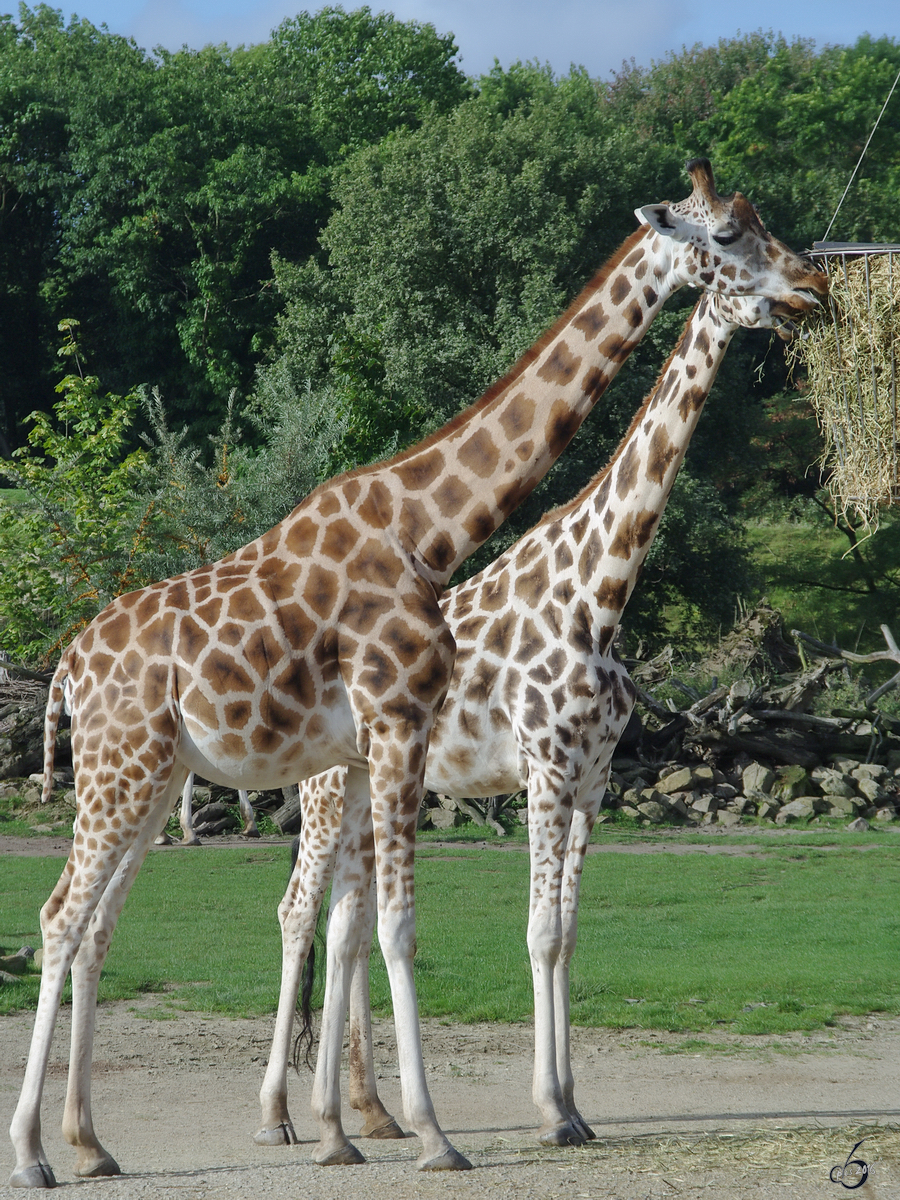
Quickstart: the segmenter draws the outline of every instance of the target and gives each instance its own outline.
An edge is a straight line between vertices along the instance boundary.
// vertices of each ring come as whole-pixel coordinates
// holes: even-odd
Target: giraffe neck
[[[737,326],[723,318],[714,297],[704,296],[697,304],[681,338],[608,466],[572,501],[548,514],[536,527],[471,583],[508,570],[516,578],[515,593],[536,609],[544,597],[568,609],[573,639],[608,650],[618,621],[637,580],[688,445],[725,352]],[[453,591],[463,592],[467,583]]]
[[[379,467],[362,468],[346,477],[343,486],[358,489],[368,475],[377,477],[386,488],[384,503],[399,504],[398,537],[404,549],[417,562],[419,572],[439,589],[445,586],[456,567],[481,545],[546,474],[646,331],[669,296],[680,285],[672,260],[678,252],[671,239],[659,237],[645,224],[629,238],[543,338],[482,398],[421,444]]]

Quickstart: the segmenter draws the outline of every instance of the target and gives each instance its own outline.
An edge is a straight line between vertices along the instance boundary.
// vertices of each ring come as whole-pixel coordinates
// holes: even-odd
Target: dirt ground
[[[43,1102],[44,1143],[60,1187],[83,1200],[129,1200],[146,1197],[389,1200],[495,1197],[499,1200],[647,1200],[665,1197],[707,1197],[711,1200],[809,1200],[846,1195],[856,1177],[829,1178],[865,1136],[855,1156],[868,1164],[868,1179],[854,1195],[896,1200],[900,1190],[900,1019],[849,1019],[840,1029],[809,1035],[751,1038],[716,1033],[689,1040],[686,1036],[575,1028],[572,1041],[578,1103],[598,1138],[583,1148],[546,1151],[535,1142],[536,1111],[531,1102],[532,1029],[527,1026],[464,1026],[431,1019],[422,1023],[429,1084],[439,1121],[453,1142],[473,1162],[471,1172],[430,1175],[415,1171],[418,1142],[357,1142],[368,1163],[352,1168],[319,1168],[309,1161],[316,1133],[309,1111],[309,1076],[290,1076],[291,1109],[300,1145],[280,1148],[259,1147],[250,1136],[259,1124],[258,1097],[273,1021],[233,1020],[173,1012],[162,995],[101,1008],[94,1057],[93,1108],[98,1135],[122,1167],[123,1176],[102,1180],[78,1180],[73,1173],[74,1156],[60,1134],[68,1041],[68,1009],[60,1015]],[[18,1094],[33,1020],[30,1013],[0,1018],[0,1128],[7,1129]],[[375,1030],[379,1090],[387,1106],[403,1123],[393,1025],[381,1020]],[[0,1140],[0,1197],[22,1195],[5,1185],[14,1161],[8,1140]],[[344,1124],[351,1136],[359,1125],[345,1103]],[[6,843],[0,853],[25,850]]]

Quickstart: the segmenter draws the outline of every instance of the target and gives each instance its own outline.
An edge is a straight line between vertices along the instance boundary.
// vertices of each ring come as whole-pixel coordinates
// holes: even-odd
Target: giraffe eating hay
[[[611,647],[615,629],[640,572],[687,447],[728,345],[737,327],[774,327],[786,338],[794,331],[783,309],[758,300],[704,296],[695,307],[682,336],[609,465],[570,503],[552,512],[485,570],[446,593],[441,606],[458,648],[447,696],[434,722],[425,772],[426,789],[458,796],[484,796],[527,788],[531,869],[528,936],[535,1000],[535,1056],[533,1097],[543,1119],[538,1137],[546,1145],[580,1144],[594,1136],[576,1107],[569,1053],[569,964],[575,948],[579,885],[586,846],[602,800],[614,750],[633,708],[634,689]],[[300,967],[311,944],[321,897],[337,853],[328,931],[328,971],[320,1042],[333,1072],[338,1059],[348,998],[350,1009],[350,1103],[364,1118],[363,1136],[400,1136],[377,1095],[372,1057],[368,997],[368,940],[373,928],[368,848],[373,842],[367,804],[343,801],[345,786],[365,789],[364,773],[336,768],[300,785],[304,813],[297,865],[279,911],[283,936],[283,985],[272,1048],[261,1093],[262,1125],[255,1140],[270,1145],[295,1140],[287,1105],[287,1063]],[[320,1155],[332,1158],[347,1141],[341,1126],[338,1078],[318,1071],[312,1103],[321,1127]]]
[[[547,472],[673,290],[688,283],[716,293],[764,297],[792,312],[813,306],[826,289],[822,277],[767,232],[742,194],[719,197],[706,159],[687,164],[694,188],[687,200],[638,209],[643,222],[553,327],[496,386],[435,434],[386,463],[359,469],[319,487],[273,530],[217,563],[115,599],[64,652],[51,687],[46,720],[45,789],[49,787],[57,722],[66,695],[71,711],[77,811],[72,850],[59,882],[41,912],[45,964],[24,1083],[10,1130],[17,1161],[11,1184],[44,1188],[56,1183],[40,1142],[40,1101],[64,979],[72,968],[72,1031],[63,1134],[75,1148],[78,1175],[110,1175],[120,1170],[95,1135],[90,1108],[90,1075],[97,983],[116,921],[141,863],[192,769],[215,783],[276,787],[347,762],[354,778],[368,769],[380,941],[392,991],[406,1120],[422,1142],[419,1169],[461,1169],[469,1166],[439,1128],[425,1081],[412,967],[415,944],[413,866],[416,823],[432,720],[448,686],[456,648],[437,601],[456,567],[484,541]]]

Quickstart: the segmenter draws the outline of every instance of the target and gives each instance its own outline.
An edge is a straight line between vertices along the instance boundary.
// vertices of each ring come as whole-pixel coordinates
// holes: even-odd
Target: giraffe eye
[[[741,236],[739,232],[730,230],[713,235],[713,240],[718,244],[722,246],[728,246],[735,243]]]

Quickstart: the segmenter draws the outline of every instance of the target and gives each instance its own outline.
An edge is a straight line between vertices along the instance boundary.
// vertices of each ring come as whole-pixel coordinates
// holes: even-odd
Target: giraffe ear
[[[675,235],[679,225],[683,223],[672,211],[669,205],[665,203],[651,204],[635,209],[635,215],[642,224],[647,223],[657,232],[664,236],[671,237]]]

